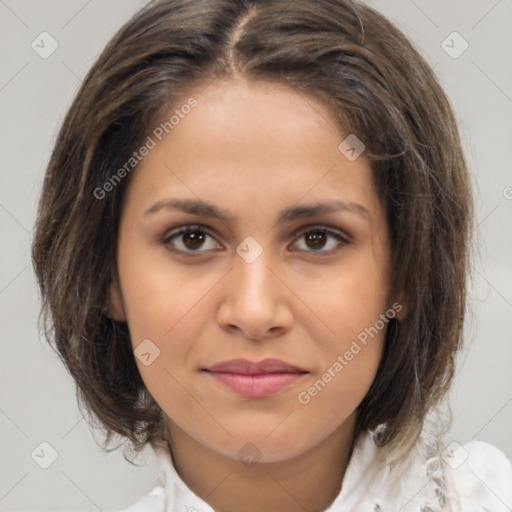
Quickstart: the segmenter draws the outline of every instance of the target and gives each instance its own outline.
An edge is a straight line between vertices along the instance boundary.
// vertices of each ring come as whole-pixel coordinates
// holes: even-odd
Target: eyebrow
[[[305,205],[288,207],[280,211],[278,215],[277,223],[284,222],[290,222],[296,219],[313,217],[319,215],[344,211],[356,214],[367,220],[371,219],[368,210],[363,206],[357,203],[338,200],[327,200]],[[215,218],[227,223],[233,223],[237,220],[236,217],[226,210],[220,208],[215,205],[201,200],[185,199],[163,199],[154,204],[144,212],[144,216],[153,214],[163,209],[176,209],[192,215]]]

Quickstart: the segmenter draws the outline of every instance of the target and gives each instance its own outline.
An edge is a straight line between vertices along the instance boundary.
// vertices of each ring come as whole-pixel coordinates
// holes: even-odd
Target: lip
[[[210,376],[220,383],[241,395],[251,397],[264,397],[273,395],[289,387],[295,383],[300,379],[308,372],[298,367],[277,359],[265,359],[259,362],[242,359],[236,359],[215,364],[211,367],[203,370]]]

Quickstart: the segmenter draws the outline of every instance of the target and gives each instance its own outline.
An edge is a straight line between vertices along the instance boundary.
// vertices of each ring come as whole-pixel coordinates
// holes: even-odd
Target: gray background
[[[38,296],[32,271],[29,250],[36,203],[46,163],[59,124],[84,75],[110,37],[146,1],[138,0],[0,0],[0,90],[1,156],[0,216],[2,256],[0,272],[0,382],[0,510],[5,511],[74,511],[115,510],[128,506],[152,488],[156,474],[152,453],[146,452],[138,459],[142,467],[133,467],[124,460],[121,451],[105,455],[97,446],[77,408],[73,382],[58,359],[37,332]],[[476,188],[478,253],[470,296],[466,338],[467,350],[461,360],[451,396],[454,424],[445,444],[479,439],[492,442],[512,458],[512,412],[511,333],[512,299],[510,255],[512,247],[511,213],[512,205],[511,147],[512,69],[510,65],[512,0],[375,0],[370,3],[392,19],[415,41],[445,87],[458,117]],[[51,56],[44,60],[30,46],[42,31],[48,31],[60,46]],[[446,53],[441,43],[455,30],[470,44],[467,50],[455,59]],[[38,448],[42,441],[49,442],[59,456],[48,469],[42,469],[31,457],[31,452],[44,453],[39,463],[49,462],[51,450]],[[452,54],[461,52],[463,41],[452,36],[446,42]]]

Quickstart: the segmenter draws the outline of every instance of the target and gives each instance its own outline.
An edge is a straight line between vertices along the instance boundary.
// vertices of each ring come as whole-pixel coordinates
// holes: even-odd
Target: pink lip
[[[205,370],[210,375],[225,386],[242,395],[252,397],[265,397],[275,394],[299,380],[307,372],[297,367],[276,359],[266,359],[259,362],[254,362],[243,359],[237,359],[217,364]]]

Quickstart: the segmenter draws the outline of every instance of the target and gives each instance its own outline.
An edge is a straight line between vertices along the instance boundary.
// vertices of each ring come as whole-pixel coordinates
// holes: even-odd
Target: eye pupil
[[[193,232],[188,232],[183,234],[183,241],[185,246],[189,249],[197,249],[201,247],[204,242],[205,236],[205,232],[195,231]]]
[[[306,234],[306,242],[310,248],[315,249],[321,249],[325,245],[326,241],[326,236],[325,232],[319,231],[314,231]]]

